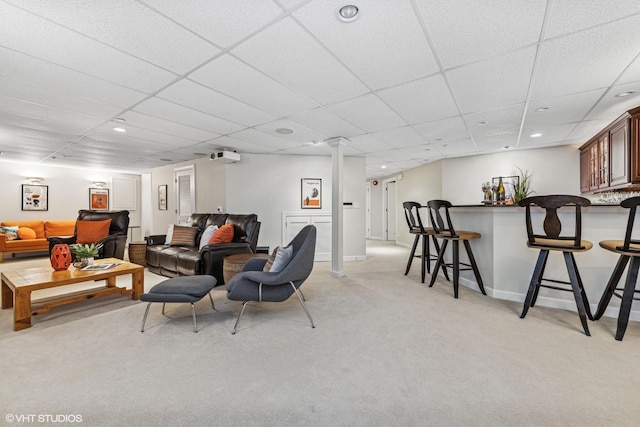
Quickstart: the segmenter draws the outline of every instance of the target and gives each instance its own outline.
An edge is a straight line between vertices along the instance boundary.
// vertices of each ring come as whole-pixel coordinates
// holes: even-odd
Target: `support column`
[[[344,257],[343,250],[343,168],[344,146],[347,140],[341,137],[337,137],[326,141],[332,150],[332,240],[331,263],[331,270],[330,274],[335,277],[344,277],[343,262]]]

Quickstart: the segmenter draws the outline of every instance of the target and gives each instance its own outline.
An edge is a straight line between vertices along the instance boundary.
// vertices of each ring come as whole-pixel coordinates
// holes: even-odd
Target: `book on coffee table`
[[[115,263],[102,263],[89,265],[81,269],[81,270],[86,271],[99,271],[106,270],[118,265],[122,264],[121,262],[117,262]]]

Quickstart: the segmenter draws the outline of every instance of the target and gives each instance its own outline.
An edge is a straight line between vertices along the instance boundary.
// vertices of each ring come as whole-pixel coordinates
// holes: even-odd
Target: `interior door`
[[[191,214],[195,212],[195,171],[194,166],[187,166],[189,167],[178,168],[174,170],[176,197],[176,214],[177,224],[186,223],[189,221]]]

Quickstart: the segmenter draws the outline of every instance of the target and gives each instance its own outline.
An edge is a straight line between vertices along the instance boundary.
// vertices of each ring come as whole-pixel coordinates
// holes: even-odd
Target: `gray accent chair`
[[[229,300],[244,302],[235,324],[232,334],[236,333],[239,321],[243,314],[247,304],[251,302],[282,302],[288,299],[291,295],[296,294],[311,323],[312,328],[316,328],[313,320],[304,302],[304,297],[298,289],[309,276],[313,268],[314,262],[316,239],[316,227],[312,225],[307,225],[298,233],[288,245],[293,247],[293,253],[290,261],[281,272],[264,272],[263,268],[267,260],[262,258],[252,258],[244,266],[242,271],[234,276],[226,285]]]

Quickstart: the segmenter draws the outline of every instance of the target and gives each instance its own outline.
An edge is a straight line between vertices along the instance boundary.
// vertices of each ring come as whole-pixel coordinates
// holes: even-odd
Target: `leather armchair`
[[[109,235],[100,241],[103,245],[100,251],[99,258],[115,258],[124,259],[129,222],[129,211],[125,210],[121,211],[102,211],[80,210],[77,220],[88,221],[97,221],[111,219],[109,231]],[[50,254],[54,245],[59,244],[75,244],[77,239],[77,222],[76,229],[72,237],[48,237]]]

